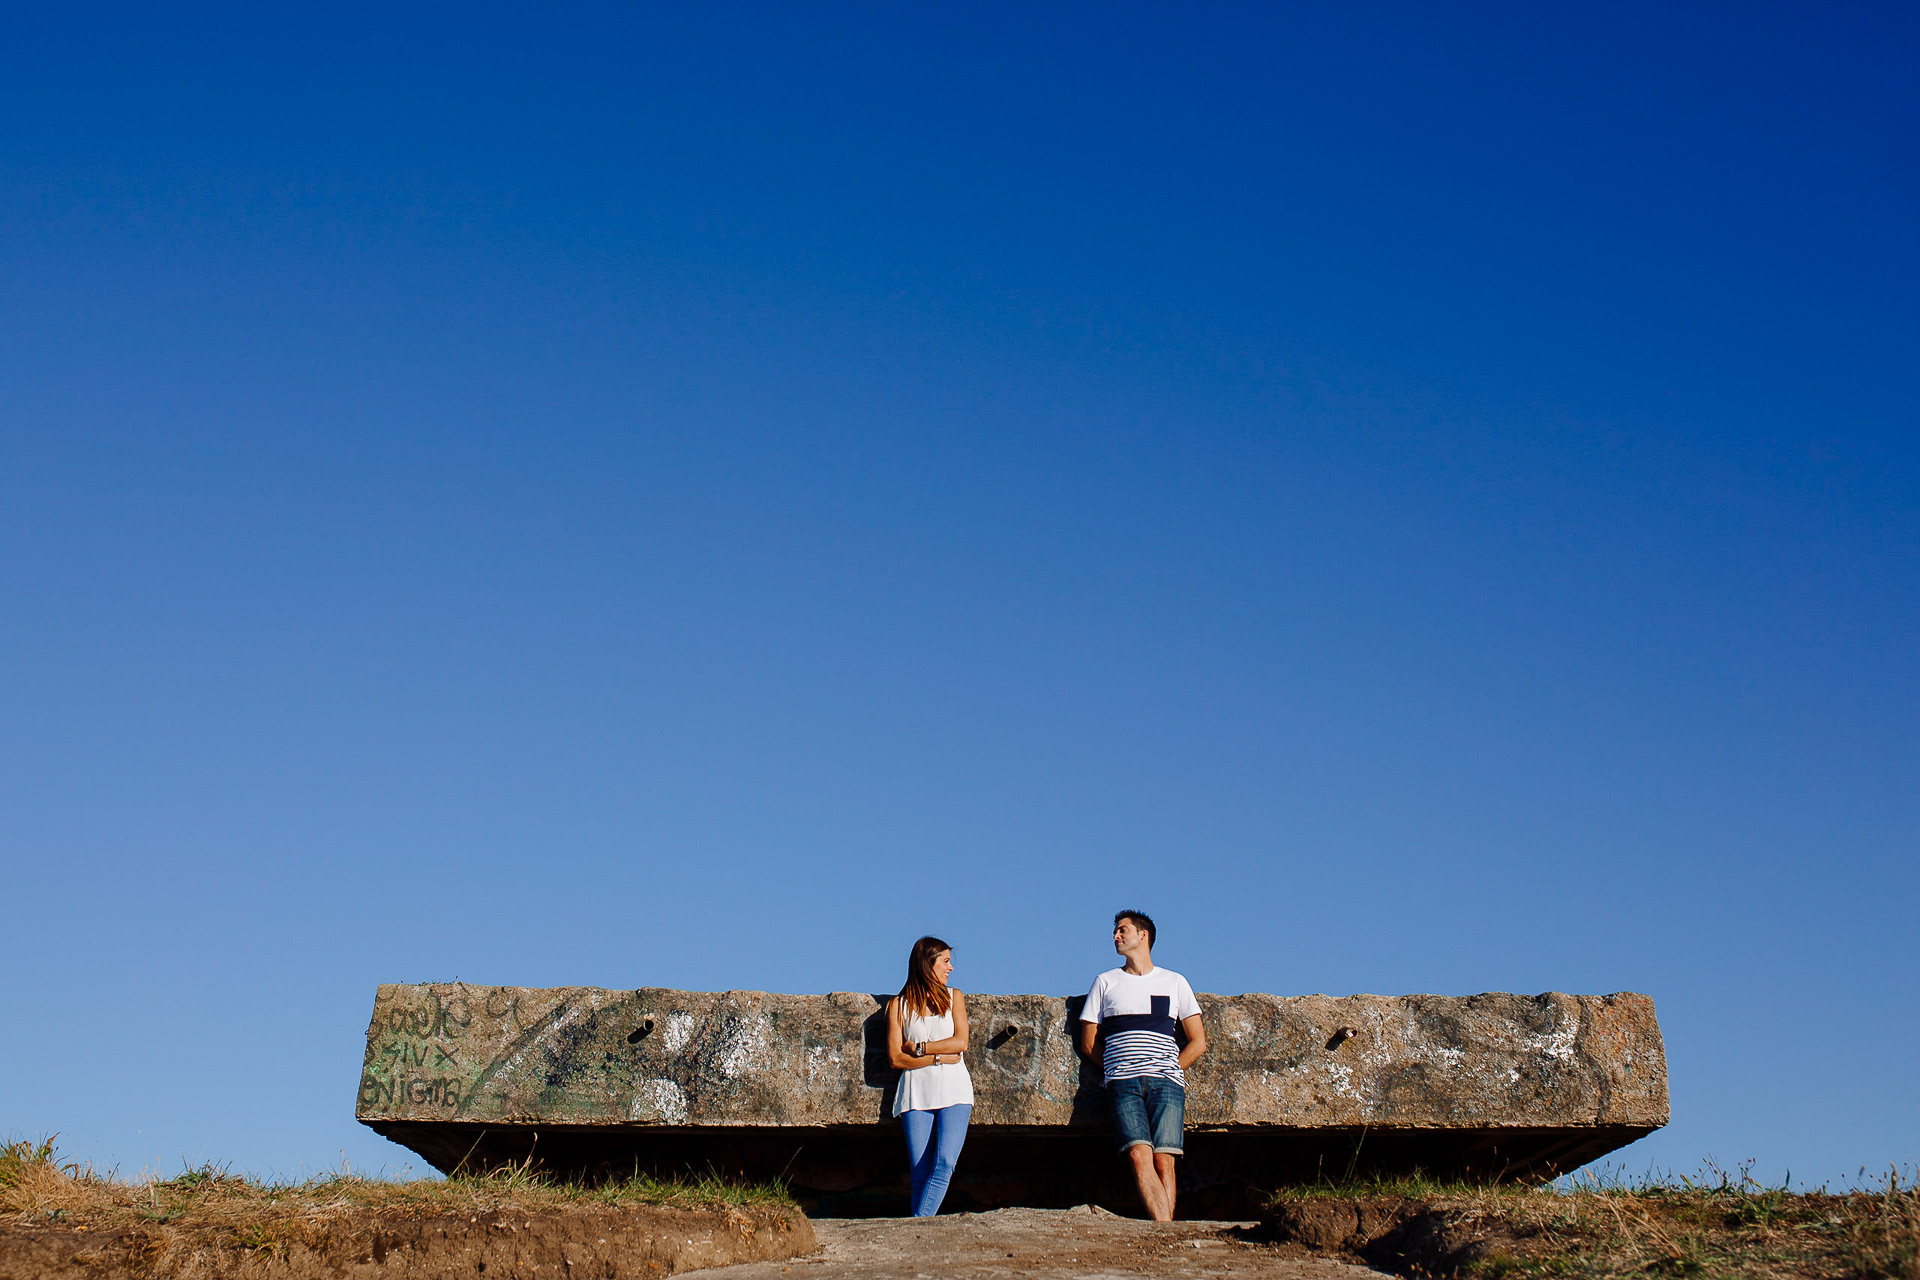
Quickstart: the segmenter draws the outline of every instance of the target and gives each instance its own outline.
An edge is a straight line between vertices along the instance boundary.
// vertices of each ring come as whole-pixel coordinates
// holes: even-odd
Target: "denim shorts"
[[[1184,1087],[1173,1079],[1157,1076],[1142,1076],[1111,1081],[1106,1084],[1119,1150],[1123,1153],[1138,1145],[1150,1145],[1157,1154],[1183,1155]]]

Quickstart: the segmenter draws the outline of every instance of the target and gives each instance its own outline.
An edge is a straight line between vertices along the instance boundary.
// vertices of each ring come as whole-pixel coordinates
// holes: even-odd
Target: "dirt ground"
[[[1250,1243],[1242,1237],[1256,1224],[1211,1222],[1154,1223],[1119,1217],[1093,1207],[1067,1210],[1010,1209],[925,1219],[815,1219],[812,1225],[821,1249],[813,1255],[784,1262],[748,1263],[700,1272],[702,1280],[966,1280],[1015,1276],[1059,1280],[1090,1280],[1100,1277],[1249,1280],[1378,1280],[1380,1272],[1314,1255],[1299,1246]]]

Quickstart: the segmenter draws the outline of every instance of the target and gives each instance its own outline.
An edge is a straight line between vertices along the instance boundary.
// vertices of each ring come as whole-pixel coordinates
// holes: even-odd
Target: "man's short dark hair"
[[[1157,937],[1155,925],[1150,916],[1143,912],[1135,910],[1123,910],[1115,914],[1114,925],[1117,929],[1122,920],[1131,920],[1137,928],[1145,931],[1148,936],[1150,948],[1154,945]]]

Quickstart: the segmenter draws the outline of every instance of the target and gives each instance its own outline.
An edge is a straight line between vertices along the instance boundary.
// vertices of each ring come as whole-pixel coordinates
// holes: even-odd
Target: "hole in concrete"
[[[648,1018],[627,1037],[627,1043],[636,1044],[647,1036],[654,1028],[655,1024],[653,1018]]]
[[[987,1045],[988,1049],[998,1049],[1007,1043],[1019,1034],[1020,1028],[1016,1026],[1006,1026],[992,1036]]]
[[[1325,1045],[1326,1050],[1331,1051],[1336,1050],[1348,1040],[1359,1035],[1358,1030],[1352,1027],[1342,1027],[1335,1032]]]

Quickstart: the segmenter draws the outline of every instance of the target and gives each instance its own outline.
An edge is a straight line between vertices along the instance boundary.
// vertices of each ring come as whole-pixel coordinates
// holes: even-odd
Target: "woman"
[[[962,1059],[968,1044],[968,1027],[963,994],[948,984],[952,970],[951,947],[937,938],[921,937],[910,951],[907,985],[887,1004],[890,1064],[901,1070],[894,1111],[903,1121],[911,1163],[913,1216],[932,1216],[938,1212],[963,1143],[973,1101],[972,1082]]]

